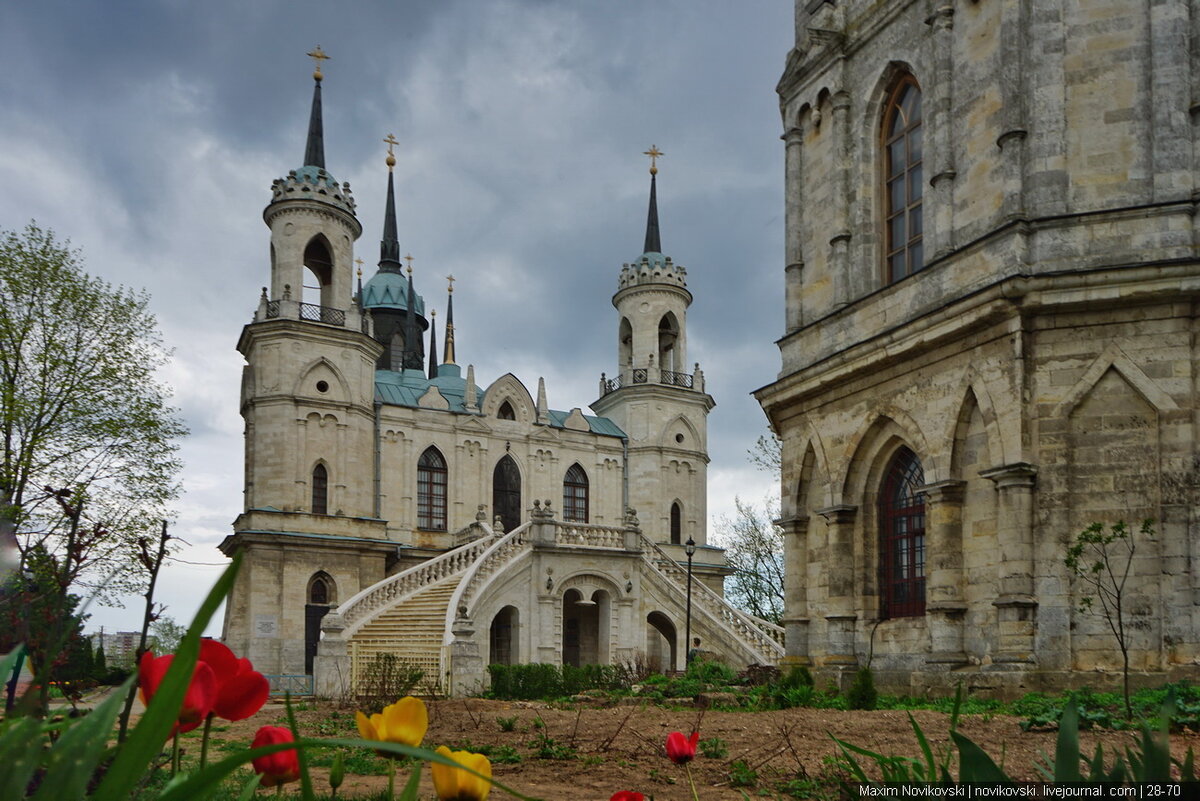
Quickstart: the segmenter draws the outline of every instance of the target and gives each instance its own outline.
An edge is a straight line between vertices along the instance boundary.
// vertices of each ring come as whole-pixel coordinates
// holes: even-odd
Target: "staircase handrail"
[[[476,521],[466,528],[477,527],[483,530],[483,536],[445,552],[433,558],[384,579],[364,589],[339,606],[337,610],[345,622],[345,635],[347,639],[376,612],[392,606],[422,589],[450,576],[467,570],[478,557],[488,549],[495,536],[493,530],[486,522]]]
[[[785,655],[783,641],[784,629],[780,626],[749,615],[733,607],[722,597],[702,582],[694,581],[693,603],[723,622],[737,634],[752,643],[765,655],[780,658]],[[640,534],[643,550],[643,558],[658,569],[661,564],[667,568],[660,571],[686,587],[687,571],[663,549],[644,534]],[[657,559],[650,557],[650,551],[656,555]]]
[[[474,597],[475,591],[483,580],[505,564],[518,556],[523,552],[532,548],[532,540],[527,536],[531,527],[532,521],[528,521],[495,540],[481,553],[458,583],[448,603],[445,622],[445,644],[449,645],[453,640],[453,625],[458,616],[459,607],[467,607],[469,616],[470,604]]]
[[[554,520],[555,536],[555,544],[593,547],[620,550],[624,548],[624,537],[625,529],[622,527]]]

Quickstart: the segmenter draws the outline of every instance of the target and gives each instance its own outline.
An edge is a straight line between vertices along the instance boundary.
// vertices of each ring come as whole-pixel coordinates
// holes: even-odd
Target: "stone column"
[[[782,138],[785,143],[785,191],[786,195],[785,210],[785,249],[786,253],[785,284],[785,326],[788,334],[803,326],[803,311],[801,303],[803,284],[803,242],[801,232],[801,223],[803,212],[803,129],[798,125],[788,129]]]
[[[930,184],[930,201],[926,206],[927,219],[932,225],[925,235],[933,234],[928,246],[926,261],[939,258],[954,250],[954,185],[956,174],[953,158],[953,143],[950,136],[956,125],[952,119],[952,88],[954,81],[952,61],[954,7],[947,1],[936,6],[930,19],[932,30],[932,60],[934,67],[934,79],[930,88],[931,125],[922,129],[932,134],[927,151],[931,159]]]
[[[794,517],[775,522],[783,529],[785,569],[785,608],[782,622],[785,632],[786,655],[783,660],[786,665],[811,665],[809,654],[809,618],[807,598],[808,546],[809,517]]]
[[[825,664],[832,666],[857,666],[854,639],[856,616],[854,586],[853,529],[858,506],[840,505],[816,510],[827,522],[826,574],[828,583],[827,612],[826,616],[827,638]]]
[[[1024,32],[1024,2],[1001,5],[999,82],[1001,99],[1001,130],[996,143],[1000,151],[1000,170],[1003,186],[1000,214],[1001,223],[1025,217],[1024,172],[1027,131],[1025,98],[1026,94],[1024,71],[1029,66],[1025,57]]]
[[[833,193],[833,221],[832,225],[830,271],[834,281],[834,310],[849,304],[852,282],[850,272],[849,246],[851,237],[850,222],[850,168],[851,164],[850,99],[846,92],[840,91],[832,96],[832,124],[835,141],[837,163],[834,172],[835,183]]]
[[[926,660],[930,664],[954,666],[966,664],[963,624],[965,612],[962,537],[962,505],[965,481],[945,480],[919,488],[925,499],[926,585],[926,618],[930,634],[931,650]]]
[[[461,696],[476,694],[487,684],[488,678],[473,622],[467,617],[458,617],[452,625],[453,638],[450,648],[450,695]]]
[[[994,662],[1002,664],[1033,663],[1037,602],[1034,594],[1033,523],[1033,495],[1037,470],[1033,464],[1018,462],[981,471],[980,475],[993,481],[997,491],[997,524],[999,593],[993,604],[997,608],[999,644]]]

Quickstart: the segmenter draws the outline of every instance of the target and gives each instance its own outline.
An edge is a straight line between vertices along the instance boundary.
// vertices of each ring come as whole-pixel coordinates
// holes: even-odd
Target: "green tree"
[[[726,596],[733,604],[757,617],[778,623],[784,612],[784,578],[785,572],[783,530],[773,522],[780,512],[777,495],[766,497],[760,506],[735,497],[735,515],[718,517],[714,540],[726,549],[726,560],[735,573],[726,579]],[[773,435],[761,436],[748,454],[751,463],[778,479],[781,461],[781,442]]]
[[[93,676],[97,682],[106,682],[109,673],[108,669],[106,656],[102,636],[94,652],[93,657]]]
[[[158,655],[170,653],[174,653],[186,632],[186,626],[181,625],[168,616],[160,616],[150,624],[151,636],[148,641],[147,647]]]
[[[1095,522],[1079,533],[1068,548],[1065,564],[1079,584],[1079,611],[1096,613],[1104,619],[1115,639],[1122,656],[1124,701],[1127,719],[1132,719],[1129,680],[1129,638],[1131,629],[1126,600],[1125,587],[1132,569],[1136,546],[1134,534],[1123,520],[1112,524],[1107,530],[1103,523]],[[1141,523],[1140,536],[1148,539],[1154,536],[1153,520],[1147,519]]]
[[[139,571],[118,570],[137,558],[137,538],[166,516],[166,504],[178,494],[177,439],[187,433],[155,372],[167,359],[146,294],[113,285],[83,272],[80,255],[32,222],[22,232],[0,231],[0,524],[0,545],[24,559],[37,546],[56,556],[62,587],[106,585],[105,592],[132,591],[144,582]]]

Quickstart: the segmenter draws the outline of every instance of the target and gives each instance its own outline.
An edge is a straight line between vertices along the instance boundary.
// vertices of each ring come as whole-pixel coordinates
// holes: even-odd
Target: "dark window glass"
[[[313,469],[311,487],[312,491],[311,508],[312,514],[328,514],[328,473],[324,465],[319,464]]]
[[[588,501],[589,485],[587,476],[581,465],[575,464],[566,472],[563,487],[563,513],[565,521],[588,523]]]
[[[426,530],[447,531],[447,469],[445,460],[436,448],[430,447],[421,456],[418,465],[418,527]]]
[[[681,544],[682,526],[682,510],[680,504],[676,502],[672,504],[670,518],[670,542],[673,544]]]
[[[880,576],[881,610],[884,617],[920,616],[925,612],[925,533],[924,498],[917,490],[924,484],[922,465],[910,449],[903,448],[893,458],[887,471],[879,497],[880,543]]]
[[[504,401],[499,408],[497,412],[497,419],[515,420],[515,413],[513,407],[508,401]]]
[[[924,267],[922,242],[923,226],[920,218],[923,194],[923,152],[920,90],[912,76],[905,76],[894,88],[885,109],[883,127],[885,199],[886,240],[885,247],[886,277],[889,282],[894,282]]]

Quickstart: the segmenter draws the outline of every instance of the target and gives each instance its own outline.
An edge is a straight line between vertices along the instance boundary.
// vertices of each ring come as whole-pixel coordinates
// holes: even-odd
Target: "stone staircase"
[[[443,644],[448,606],[463,574],[457,573],[423,588],[406,598],[400,603],[377,615],[359,628],[350,643],[352,677],[358,690],[363,688],[377,654],[392,654],[402,662],[422,670],[425,674],[417,689],[426,695],[443,692]]]

